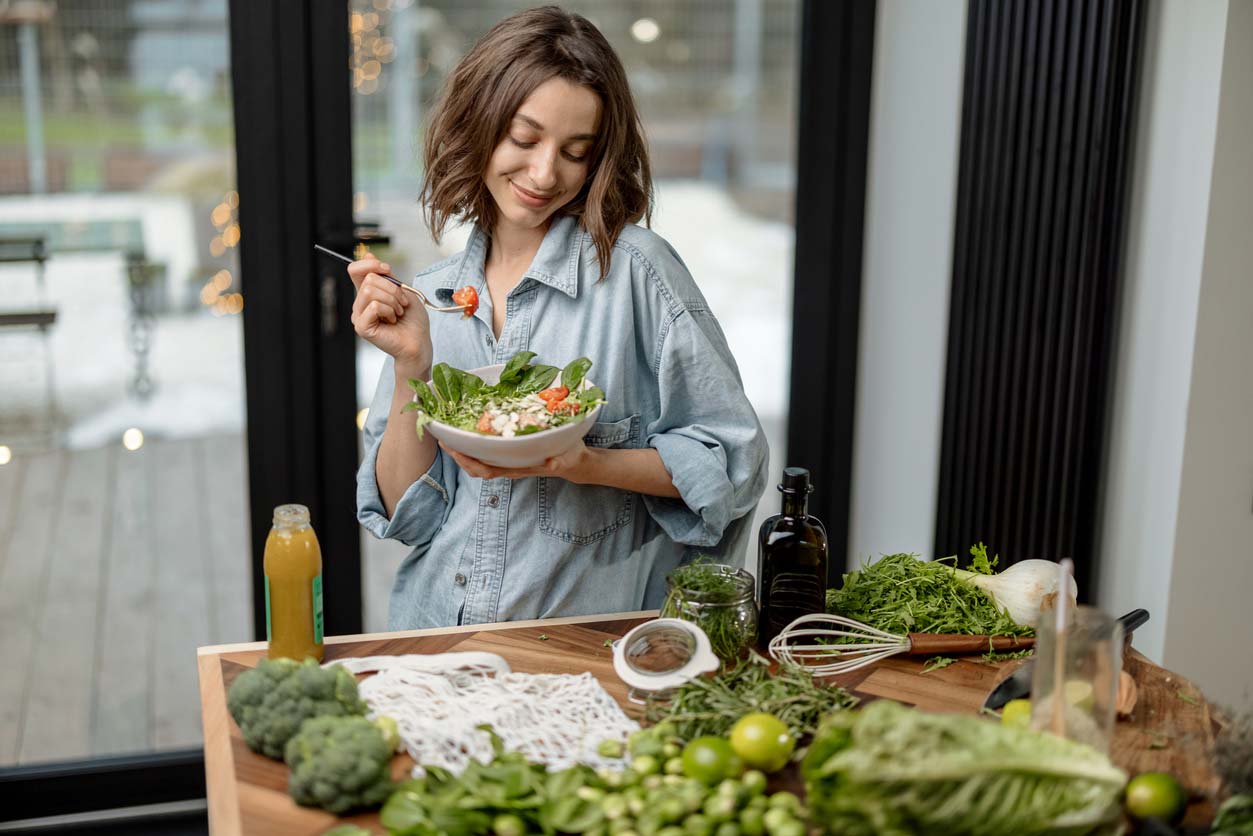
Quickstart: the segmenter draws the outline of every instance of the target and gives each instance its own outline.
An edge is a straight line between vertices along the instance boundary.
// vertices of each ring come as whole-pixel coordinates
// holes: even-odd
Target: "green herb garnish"
[[[1026,648],[1016,651],[1003,652],[989,651],[981,656],[981,661],[986,664],[997,664],[1004,661],[1008,661],[1028,657],[1034,653],[1034,648]]]
[[[712,650],[724,663],[734,660],[755,643],[757,636],[751,575],[727,566],[710,562],[706,556],[698,556],[695,561],[672,571],[667,579],[669,591],[661,609],[661,617],[682,619],[697,624],[708,636]]]
[[[939,656],[935,656],[928,660],[921,672],[924,674],[952,665],[957,661],[955,658]]]
[[[827,610],[882,630],[903,635],[913,632],[1025,636],[1034,634],[1030,627],[1017,624],[983,591],[954,575],[955,556],[927,563],[912,554],[894,554],[843,576],[842,587],[827,591]],[[994,561],[988,561],[986,550],[976,547],[971,569],[981,574],[991,574]]]
[[[781,665],[772,676],[768,660],[751,651],[749,656],[709,677],[699,677],[680,686],[667,703],[652,701],[647,705],[646,716],[650,722],[670,721],[675,727],[677,738],[688,741],[704,735],[724,736],[739,718],[748,713],[759,712],[773,714],[790,728],[794,735],[801,736],[815,732],[821,718],[834,711],[851,707],[859,701],[844,688],[817,683],[805,669]]]

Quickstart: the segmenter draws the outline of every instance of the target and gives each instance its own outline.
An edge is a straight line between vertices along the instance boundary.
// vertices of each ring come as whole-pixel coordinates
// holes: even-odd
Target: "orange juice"
[[[291,504],[275,507],[272,528],[267,538],[264,554],[265,594],[268,649],[269,658],[285,657],[301,660],[307,657],[323,659],[322,561],[318,541],[309,521],[309,511],[304,505]]]

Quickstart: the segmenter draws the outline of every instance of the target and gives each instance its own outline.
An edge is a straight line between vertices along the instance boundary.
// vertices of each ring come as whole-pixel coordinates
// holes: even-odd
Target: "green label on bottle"
[[[323,612],[322,579],[321,575],[315,576],[312,582],[313,614],[313,622],[314,642],[319,644],[323,642]]]
[[[266,632],[268,642],[272,640],[271,608],[270,591],[270,582],[267,574],[264,578],[265,606]]]

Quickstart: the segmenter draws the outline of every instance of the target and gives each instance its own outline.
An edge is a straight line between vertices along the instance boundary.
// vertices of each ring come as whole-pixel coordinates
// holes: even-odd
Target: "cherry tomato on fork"
[[[477,291],[473,286],[468,285],[452,293],[452,299],[454,304],[467,306],[462,314],[465,319],[473,316],[477,309],[479,302]]]

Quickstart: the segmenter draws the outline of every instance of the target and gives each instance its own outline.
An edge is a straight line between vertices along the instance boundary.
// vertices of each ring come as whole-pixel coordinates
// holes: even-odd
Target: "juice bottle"
[[[322,560],[316,535],[310,525],[308,508],[297,503],[275,507],[272,528],[267,538],[264,554],[264,565],[268,655],[271,659],[285,657],[300,660],[310,657],[322,660],[323,654]]]
[[[828,544],[825,528],[817,518],[807,514],[807,497],[812,490],[807,469],[787,467],[778,489],[782,494],[782,513],[771,516],[762,524],[759,534],[758,578],[760,582],[760,642],[764,646],[796,617],[825,611],[825,594],[827,578]]]

